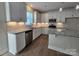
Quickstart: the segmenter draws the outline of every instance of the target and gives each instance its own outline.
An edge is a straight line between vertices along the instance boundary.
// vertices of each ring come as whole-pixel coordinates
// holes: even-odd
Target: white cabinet
[[[41,16],[40,12],[37,12],[37,22],[39,22],[40,24],[41,20]]]
[[[37,38],[37,37],[41,35],[41,28],[36,28],[34,29],[33,30],[33,40]]]
[[[49,22],[48,17],[48,13],[42,13],[41,16],[41,22],[48,23]]]
[[[79,44],[79,38],[74,37],[66,36],[57,35],[57,36],[54,34],[49,34],[48,48],[51,49],[64,53],[72,55],[79,55],[79,46],[78,48]]]
[[[16,21],[20,21],[21,18],[24,22],[26,18],[26,4],[23,2],[6,2],[5,4],[6,8],[5,6],[6,10],[6,13],[7,21]],[[8,20],[8,19],[9,19],[10,20]]]
[[[25,46],[25,32],[21,32],[21,33],[14,34],[12,33],[8,33],[8,39],[9,51],[10,52],[15,55],[17,55],[15,54],[22,50]]]
[[[48,34],[48,29],[50,28],[42,28],[42,34]]]
[[[41,22],[46,23],[48,23],[49,22],[48,15],[49,17],[48,13],[42,13],[41,16]],[[42,33],[44,34],[48,34],[48,28],[42,28]]]
[[[25,32],[20,33],[16,34],[16,38],[17,46],[17,50],[18,52],[22,50],[25,46]]]
[[[26,18],[26,5],[22,2],[9,2],[10,6],[10,14],[11,16],[10,17],[12,21],[19,21],[21,19],[25,20]]]
[[[79,17],[79,10],[73,10],[72,13],[73,17]]]

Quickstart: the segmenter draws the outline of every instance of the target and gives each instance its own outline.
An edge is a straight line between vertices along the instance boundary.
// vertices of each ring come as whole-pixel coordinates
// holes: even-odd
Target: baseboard
[[[4,50],[0,50],[0,54],[1,56],[8,52],[8,49],[2,49]]]
[[[39,36],[32,40],[35,40],[41,36],[42,34],[39,35]]]

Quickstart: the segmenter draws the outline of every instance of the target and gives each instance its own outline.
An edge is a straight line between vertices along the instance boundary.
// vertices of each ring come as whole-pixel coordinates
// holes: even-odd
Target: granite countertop
[[[17,28],[19,27],[9,28],[8,26],[8,33],[14,33],[14,34],[26,31],[29,31],[33,29],[37,29],[44,28],[49,28],[47,27],[30,27],[32,28],[25,27]]]
[[[23,32],[32,30],[33,29],[23,28],[25,29],[21,28],[23,29],[16,29],[8,30],[8,33],[12,33],[15,34]]]
[[[40,28],[48,28],[48,26],[40,27],[42,26],[32,26],[33,29]]]
[[[67,36],[79,38],[79,32],[75,30],[67,29],[61,29],[63,30],[59,32],[59,30],[58,32],[56,28],[49,28],[48,33],[49,34],[53,34],[58,35]]]

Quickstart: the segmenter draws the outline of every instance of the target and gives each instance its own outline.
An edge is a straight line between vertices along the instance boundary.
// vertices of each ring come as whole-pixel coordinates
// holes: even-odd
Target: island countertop
[[[48,48],[54,50],[64,53],[70,55],[79,56],[79,46],[78,48],[79,42],[79,34],[78,30],[68,29],[64,28],[64,29],[61,30],[63,31],[57,31],[57,29],[56,28],[53,28],[49,29],[48,33],[49,31],[49,40],[48,38],[49,42],[48,40],[49,44],[48,42]]]
[[[48,34],[52,34],[65,36],[75,37],[79,38],[79,34],[78,30],[66,29],[67,28],[61,29],[61,32],[59,28],[59,32],[55,27],[55,29],[53,28],[49,28],[48,33]]]

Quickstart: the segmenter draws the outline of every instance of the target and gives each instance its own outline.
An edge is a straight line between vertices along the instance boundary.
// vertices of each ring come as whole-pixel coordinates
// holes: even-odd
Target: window
[[[32,25],[33,21],[33,13],[29,11],[26,12],[27,22],[26,21],[27,25]]]

